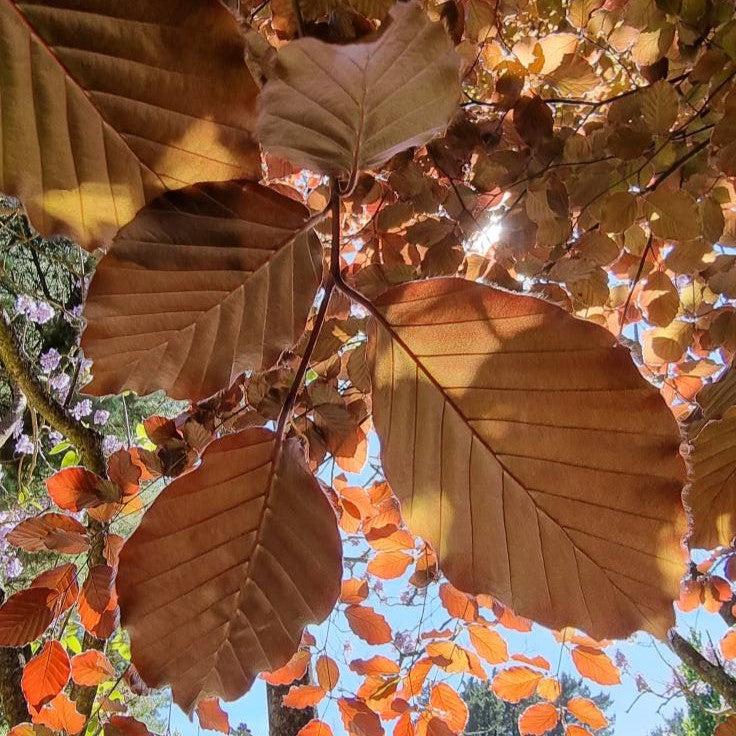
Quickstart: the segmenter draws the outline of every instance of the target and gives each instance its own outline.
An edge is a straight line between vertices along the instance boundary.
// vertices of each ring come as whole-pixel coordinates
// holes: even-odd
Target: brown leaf
[[[78,598],[79,590],[76,566],[72,563],[67,563],[45,571],[39,574],[31,583],[30,588],[41,588],[50,591],[45,604],[51,609],[54,618],[58,617],[72,606]]]
[[[57,472],[46,480],[46,486],[49,495],[56,505],[64,509],[76,512],[99,505],[106,500],[112,500],[103,497],[103,489],[104,481],[99,476],[83,467],[68,467]]]
[[[256,183],[233,182],[200,184],[164,195],[138,214],[135,220],[117,235],[112,249],[97,266],[84,310],[88,323],[82,338],[85,355],[94,361],[93,382],[85,387],[86,393],[105,394],[131,389],[142,395],[162,388],[173,398],[202,399],[228,386],[240,372],[271,367],[282,351],[296,343],[303,330],[318,286],[321,270],[319,244],[309,228],[309,211],[299,203]]]
[[[70,7],[5,0],[0,4],[0,36],[4,41],[5,72],[0,89],[4,111],[0,132],[6,154],[0,174],[0,190],[21,198],[35,227],[45,235],[64,232],[90,249],[107,242],[143,205],[164,190],[198,181],[260,176],[260,155],[251,135],[257,88],[244,62],[244,44],[234,17],[216,0],[166,0],[123,7],[113,0],[81,0]]]
[[[104,724],[104,736],[153,736],[144,723],[130,716],[114,715]]]
[[[375,645],[389,643],[392,639],[392,633],[391,628],[385,618],[371,607],[360,605],[350,605],[345,610],[345,615],[352,631],[363,640],[370,644]]]
[[[171,483],[156,500],[121,553],[118,586],[124,622],[130,632],[133,662],[150,687],[171,683],[175,701],[188,711],[203,692],[232,700],[246,692],[258,672],[282,667],[298,648],[304,625],[325,619],[340,593],[341,548],[334,512],[314,477],[309,473],[298,441],[292,438],[279,447],[272,431],[256,427],[213,441],[204,452],[200,466]]]
[[[6,537],[8,543],[29,552],[48,551],[54,551],[67,554],[79,554],[85,552],[89,547],[85,526],[69,515],[50,512],[28,519],[15,526]]]
[[[723,418],[708,422],[690,442],[691,482],[686,490],[685,501],[693,516],[693,528],[689,541],[691,545],[710,549],[719,545],[728,546],[736,535],[736,514],[733,507],[736,502],[736,490],[733,479],[736,468],[736,410],[732,407],[724,413]]]
[[[328,44],[313,38],[304,38],[291,42],[279,50],[275,74],[266,84],[261,95],[261,110],[258,122],[259,139],[268,152],[315,171],[351,179],[361,171],[377,167],[402,150],[425,143],[445,130],[459,100],[459,59],[443,27],[431,21],[417,2],[395,4],[381,31],[354,44],[338,45]]]
[[[0,607],[0,646],[11,647],[24,646],[38,637],[45,631],[54,618],[54,614],[50,601],[56,598],[56,592],[46,587],[34,587],[18,592],[10,596]]]
[[[22,690],[27,703],[32,709],[38,709],[58,695],[66,685],[70,674],[70,665],[68,656],[62,645],[57,640],[51,640],[46,643],[37,654],[28,661],[24,668],[21,681]]]
[[[571,318],[564,310],[539,300],[456,279],[438,279],[391,288],[375,301],[380,317],[373,320],[373,410],[387,479],[403,505],[403,514],[412,530],[442,551],[440,565],[453,585],[473,593],[490,592],[520,613],[556,628],[571,624],[597,637],[624,636],[641,627],[662,634],[672,622],[671,601],[676,597],[682,568],[680,541],[685,527],[679,492],[684,478],[677,425],[658,392],[644,381],[627,353],[605,329]]]

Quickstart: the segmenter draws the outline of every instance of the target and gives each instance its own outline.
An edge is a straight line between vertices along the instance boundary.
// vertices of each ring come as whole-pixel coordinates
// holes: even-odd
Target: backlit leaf
[[[333,736],[332,730],[328,724],[323,721],[317,719],[313,719],[299,730],[296,736]]]
[[[330,657],[326,655],[321,655],[317,660],[315,664],[315,669],[318,683],[323,690],[330,691],[334,689],[338,682],[340,673],[337,663]]]
[[[522,736],[541,736],[554,728],[557,724],[559,720],[559,716],[557,708],[550,703],[539,703],[530,706],[523,711],[519,718],[518,723],[519,731]]]
[[[76,602],[79,592],[79,586],[77,580],[77,570],[74,564],[69,563],[41,572],[32,582],[30,587],[50,590],[46,603],[52,611],[52,616],[56,618],[66,611]]]
[[[0,132],[6,154],[0,172],[0,190],[21,198],[35,227],[44,234],[65,232],[90,249],[110,241],[117,229],[132,219],[138,209],[166,188],[177,188],[202,179],[216,180],[260,175],[259,152],[251,136],[257,88],[245,64],[243,40],[234,17],[216,0],[169,0],[121,5],[113,0],[83,0],[69,4],[1,0],[0,27],[4,62],[0,88],[4,111]]]
[[[280,49],[273,77],[268,80],[262,92],[258,131],[260,141],[269,152],[315,171],[352,180],[359,171],[377,167],[402,150],[425,143],[445,129],[459,100],[459,59],[446,32],[440,24],[431,22],[418,2],[394,4],[384,28],[375,35],[353,44],[337,45],[310,38],[293,41]]]
[[[519,666],[512,666],[497,673],[493,679],[491,688],[495,695],[505,701],[515,703],[533,695],[543,675],[531,668]]]
[[[456,690],[446,683],[437,683],[431,689],[429,702],[432,709],[441,713],[440,717],[445,721],[452,731],[456,733],[461,733],[467,724],[468,718],[468,708],[464,701],[458,694]]]
[[[114,677],[115,673],[114,668],[105,654],[96,650],[91,649],[71,657],[71,677],[77,684],[87,686],[97,685],[107,681]]]
[[[345,615],[351,629],[355,634],[368,643],[374,645],[389,643],[392,639],[392,633],[391,628],[385,618],[371,607],[360,605],[350,605],[345,610]]]
[[[213,730],[228,734],[230,730],[230,726],[227,713],[223,710],[219,702],[218,698],[206,698],[197,703],[196,711],[199,721],[200,727],[204,729]]]
[[[236,181],[200,184],[162,196],[139,213],[133,222],[118,233],[112,248],[97,267],[85,306],[87,325],[82,339],[85,355],[94,361],[93,382],[84,388],[87,393],[106,394],[131,389],[142,395],[162,388],[173,398],[201,399],[227,387],[240,372],[270,367],[284,349],[293,345],[301,335],[318,286],[321,271],[319,245],[310,229],[309,211],[295,200],[258,184]]]
[[[54,618],[54,614],[51,602],[56,598],[56,592],[44,587],[34,587],[18,592],[10,596],[0,607],[0,646],[14,647],[23,646],[40,636],[47,628]]]
[[[21,683],[22,690],[27,703],[32,708],[37,709],[57,696],[65,686],[69,678],[70,672],[70,666],[69,657],[60,642],[52,640],[46,643],[35,656],[28,661],[24,668]]]
[[[318,686],[310,685],[294,685],[283,698],[283,705],[289,708],[300,709],[309,708],[318,704],[324,697],[326,693],[324,689]]]
[[[491,664],[499,664],[508,660],[508,649],[505,641],[496,630],[480,625],[473,625],[468,627],[468,632],[470,636],[470,640],[477,653],[484,659]]]
[[[608,724],[608,720],[600,709],[593,701],[588,698],[575,697],[569,699],[566,705],[569,712],[582,723],[590,727],[595,730],[605,728]]]
[[[81,731],[86,721],[85,717],[78,711],[73,701],[64,693],[60,693],[40,710],[33,718],[34,722],[46,726],[55,732],[62,732],[73,736]]]
[[[50,512],[24,520],[10,531],[6,538],[7,542],[28,552],[36,552],[44,550],[70,554],[78,554],[86,551],[89,547],[85,526],[72,517],[62,514]]]
[[[661,635],[672,622],[671,601],[676,597],[682,568],[680,541],[685,527],[680,495],[685,469],[678,453],[680,430],[657,390],[645,382],[628,355],[607,330],[575,319],[551,304],[457,279],[437,279],[394,287],[375,300],[380,317],[374,320],[373,409],[386,477],[402,503],[402,512],[411,528],[441,551],[440,566],[457,588],[476,593],[490,592],[522,614],[552,626],[575,625],[597,638],[626,635],[642,627]]]
[[[124,622],[130,632],[134,665],[150,686],[171,683],[176,702],[189,710],[202,693],[233,699],[246,692],[258,672],[282,667],[298,648],[305,624],[322,621],[331,611],[339,592],[341,552],[334,512],[313,476],[308,472],[298,440],[290,439],[279,450],[272,431],[256,427],[213,441],[204,452],[200,466],[172,482],[155,501],[121,553],[118,586]]]
[[[383,736],[384,730],[381,724],[379,716],[375,713],[363,702],[356,698],[340,698],[337,702],[345,729],[352,736]]]
[[[577,646],[573,648],[571,655],[573,662],[578,671],[582,676],[602,685],[614,685],[620,683],[620,674],[618,669],[608,655],[597,649],[585,646]]]

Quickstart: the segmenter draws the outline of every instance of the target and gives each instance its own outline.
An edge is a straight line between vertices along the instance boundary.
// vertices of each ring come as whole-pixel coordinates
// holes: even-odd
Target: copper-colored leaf
[[[315,669],[318,683],[323,690],[330,691],[336,687],[340,674],[338,665],[332,658],[327,655],[321,655],[317,660],[315,664]]]
[[[246,691],[259,671],[281,668],[298,648],[304,625],[325,619],[340,593],[341,547],[333,509],[306,465],[299,442],[292,438],[279,447],[272,431],[256,427],[213,441],[204,452],[200,466],[174,481],[160,494],[121,553],[118,586],[124,623],[130,632],[133,664],[151,687],[170,682],[176,702],[189,710],[202,693],[234,700]]]
[[[571,655],[573,662],[581,675],[601,685],[614,685],[620,683],[620,674],[618,669],[611,659],[605,653],[600,650],[585,646],[577,646],[573,648]]]
[[[337,45],[310,38],[293,41],[280,49],[274,74],[262,90],[258,132],[260,141],[269,152],[315,171],[351,179],[363,170],[377,167],[402,150],[423,144],[445,129],[459,100],[459,59],[441,24],[430,21],[420,4],[411,2],[394,4],[384,28],[375,35],[353,44]]]
[[[360,675],[369,676],[378,676],[398,674],[400,670],[398,663],[393,660],[381,655],[376,655],[366,660],[357,659],[350,662],[349,666],[352,671]]]
[[[115,670],[105,654],[93,649],[91,649],[74,656],[71,660],[71,677],[77,684],[87,686],[97,685],[110,679],[115,675]]]
[[[350,736],[383,736],[384,732],[379,716],[375,713],[362,701],[356,698],[341,698],[337,701],[344,726]]]
[[[341,586],[340,601],[347,604],[356,604],[360,603],[367,598],[369,592],[366,580],[361,580],[354,578],[343,580]]]
[[[450,673],[467,673],[472,674],[482,679],[487,679],[487,675],[477,655],[453,641],[435,641],[427,645],[426,652],[431,659],[433,663]]]
[[[345,613],[349,626],[355,634],[368,643],[374,645],[389,643],[392,639],[392,634],[391,627],[383,616],[375,611],[372,607],[360,605],[351,605],[346,608]]]
[[[469,622],[476,620],[478,613],[478,607],[476,601],[470,596],[458,590],[448,583],[444,583],[440,586],[439,593],[440,600],[447,611],[453,617],[462,619]]]
[[[265,672],[261,674],[262,679],[273,685],[284,685],[289,684],[304,676],[309,666],[310,660],[310,654],[308,650],[300,649],[293,655],[285,665],[271,672]]]
[[[468,629],[470,640],[477,653],[484,659],[491,664],[499,664],[508,660],[508,650],[506,642],[496,630],[480,625],[470,625]]]
[[[542,674],[528,667],[514,666],[498,672],[494,678],[491,687],[495,695],[508,702],[518,702],[534,694],[539,683],[542,678]]]
[[[56,505],[64,509],[76,512],[98,505],[104,501],[101,490],[104,481],[94,473],[82,467],[68,467],[59,471],[45,481],[49,495]]]
[[[222,708],[218,698],[207,698],[198,702],[196,710],[201,728],[205,729],[218,731],[227,734],[229,733],[230,729],[229,719],[227,714]]]
[[[736,629],[731,629],[721,638],[720,645],[721,651],[724,657],[729,660],[736,658]]]
[[[543,677],[538,684],[536,690],[536,694],[548,701],[553,702],[557,701],[561,694],[561,687],[560,683],[556,678],[550,677]]]
[[[102,613],[107,610],[114,594],[115,574],[113,568],[107,565],[95,565],[90,569],[86,579],[82,586],[81,595],[88,606],[94,611],[98,613]]]
[[[78,554],[86,551],[89,546],[85,526],[71,516],[52,512],[43,514],[20,522],[6,537],[7,542],[28,552],[36,552],[44,550],[70,554]]]
[[[44,234],[65,232],[89,248],[105,243],[149,200],[167,188],[175,188],[204,179],[216,180],[260,175],[260,159],[251,135],[257,89],[243,60],[243,40],[235,20],[217,0],[166,0],[122,5],[114,0],[79,0],[72,3],[1,1],[0,6],[0,39],[3,49],[3,72],[0,89],[4,109],[0,132],[6,154],[0,172],[0,190],[21,197],[35,227]]]
[[[643,379],[626,352],[605,329],[576,319],[549,303],[462,280],[444,278],[394,287],[375,300],[380,316],[374,319],[373,410],[387,479],[402,502],[402,511],[412,530],[441,550],[440,564],[451,582],[463,591],[492,593],[520,614],[558,628],[569,623],[597,637],[626,635],[642,627],[661,635],[672,622],[671,600],[676,597],[683,565],[680,544],[685,525],[680,496],[685,469],[678,453],[680,437],[676,422],[658,392]]]
[[[57,640],[51,640],[46,643],[37,654],[28,661],[23,671],[21,685],[26,701],[31,708],[37,709],[57,696],[65,686],[69,678],[70,672],[70,664],[68,656],[62,645]]]
[[[608,724],[608,720],[601,710],[590,698],[575,697],[569,699],[566,706],[569,712],[582,723],[589,726],[595,730],[605,728]]]
[[[378,553],[368,562],[367,569],[369,573],[383,579],[389,580],[401,577],[405,572],[413,560],[413,557],[403,552],[397,551],[383,551]]]
[[[289,708],[300,709],[309,708],[318,704],[324,697],[326,693],[324,689],[318,686],[312,685],[294,685],[282,699],[283,705]]]
[[[691,441],[691,482],[686,491],[685,500],[693,515],[693,530],[689,541],[693,546],[711,549],[719,545],[729,546],[736,533],[736,485],[732,482],[736,469],[736,409],[730,407],[720,419],[708,422]]]
[[[447,724],[454,733],[461,733],[467,724],[468,718],[468,707],[455,689],[446,683],[437,683],[431,689],[429,702],[432,709],[441,713],[441,717]]]
[[[297,736],[333,736],[333,732],[329,725],[323,721],[316,719],[312,719],[311,721],[301,728],[297,734]]]
[[[79,592],[79,586],[77,580],[77,569],[73,563],[68,563],[45,571],[39,574],[32,582],[30,587],[46,589],[50,591],[45,604],[51,609],[54,619],[66,611],[76,602]]]
[[[283,349],[292,346],[302,334],[318,285],[321,271],[319,244],[309,228],[309,210],[294,200],[258,184],[236,181],[197,185],[162,196],[138,214],[135,220],[117,234],[113,247],[97,267],[84,311],[88,322],[82,341],[86,356],[94,360],[93,381],[84,390],[95,394],[117,393],[127,388],[143,394],[163,388],[173,398],[202,399],[229,385],[243,371],[271,367]]]
[[[118,715],[113,715],[104,725],[104,736],[152,736],[150,731],[144,723],[130,716]]]
[[[75,705],[65,693],[59,693],[55,698],[45,705],[33,718],[34,722],[46,726],[52,730],[73,736],[81,731],[86,722],[86,718],[77,710]]]
[[[0,646],[15,647],[24,645],[32,641],[42,634],[53,620],[54,616],[53,608],[50,603],[56,596],[56,592],[48,588],[42,587],[34,587],[18,592],[10,596],[0,607]]]
[[[539,703],[530,706],[523,711],[519,718],[518,723],[519,731],[522,736],[540,736],[551,730],[557,725],[559,718],[558,709],[550,703]]]

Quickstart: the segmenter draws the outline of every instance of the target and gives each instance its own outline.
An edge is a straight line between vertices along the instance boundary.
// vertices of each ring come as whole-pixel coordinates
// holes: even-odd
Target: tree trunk
[[[307,672],[302,678],[289,685],[273,685],[267,684],[267,697],[269,724],[269,736],[296,736],[301,728],[315,717],[314,708],[292,709],[283,705],[282,699],[292,686],[309,684],[309,673]]]

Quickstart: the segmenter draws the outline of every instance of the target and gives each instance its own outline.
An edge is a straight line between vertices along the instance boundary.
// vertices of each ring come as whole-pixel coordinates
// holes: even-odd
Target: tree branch
[[[72,418],[63,406],[50,396],[29,366],[11,327],[3,315],[0,319],[0,361],[4,365],[10,381],[22,391],[29,405],[55,429],[63,434],[79,451],[82,462],[90,470],[104,477],[106,472],[106,465],[99,435]],[[87,555],[88,570],[104,561],[104,526],[90,518],[88,525],[92,545]],[[89,719],[97,691],[96,687],[73,686],[71,694],[80,713]],[[11,726],[27,718],[27,710],[23,714],[17,706],[9,707],[3,702],[4,709]],[[82,645],[84,650],[93,648],[101,650],[105,644],[86,632]],[[20,683],[21,668],[10,673],[18,678],[10,686],[23,699]],[[17,660],[21,650],[10,649],[3,653]]]
[[[689,642],[673,629],[671,629],[668,636],[670,645],[673,650],[684,663],[698,674],[701,679],[718,692],[732,709],[736,709],[736,680],[729,676],[721,666],[712,663],[708,660]]]

